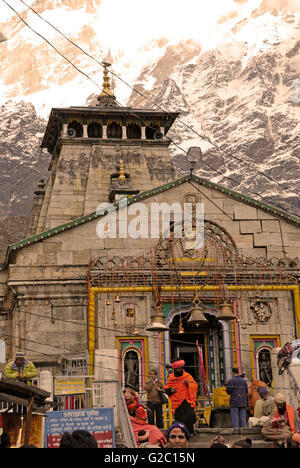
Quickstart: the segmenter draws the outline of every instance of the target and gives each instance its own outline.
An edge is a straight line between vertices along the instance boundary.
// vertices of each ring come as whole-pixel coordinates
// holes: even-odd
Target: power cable
[[[178,118],[178,122],[179,122],[198,136],[205,141],[209,143],[214,147],[221,153],[225,153],[232,158],[240,162],[250,168],[255,170],[259,174],[267,178],[271,181],[276,183],[280,187],[290,191],[289,187],[287,187],[279,182],[271,176],[259,170],[254,166],[253,166],[246,161],[238,157],[233,155],[226,149],[222,149],[215,143],[206,135],[201,134],[192,127],[188,125],[184,122]],[[99,65],[104,68],[103,64],[96,59],[77,44],[69,38],[60,30],[47,20],[40,15],[36,10],[29,5],[23,0],[18,0],[22,3],[28,8],[42,20],[64,37],[64,38],[88,57],[93,60]],[[110,71],[111,75],[112,75],[119,80],[133,91],[148,101],[162,111],[166,112],[165,110],[151,99],[138,90],[112,71]]]
[[[46,344],[41,342],[32,340],[23,337],[17,336],[19,337],[9,335],[4,333],[3,336],[7,336],[16,339],[21,339],[26,342],[43,346],[54,347],[63,350],[72,352],[73,354],[76,353],[76,350],[72,349],[73,350],[63,347],[63,348],[58,346]],[[124,375],[126,373],[122,369],[112,368],[104,366],[99,364],[99,365],[94,364],[94,368],[101,370],[106,370],[111,371],[115,373]],[[64,357],[61,353],[55,354],[51,354],[43,352],[39,352],[39,354],[52,358],[56,356],[57,357]],[[36,352],[36,349],[29,348],[27,345],[22,348],[27,351]],[[288,368],[299,368],[299,365],[291,363]],[[290,390],[290,387],[280,387],[276,390]],[[272,371],[277,369],[277,372],[279,367],[271,366]],[[147,378],[146,374],[140,373],[138,375]],[[104,355],[101,357],[108,357],[117,358],[114,356],[110,356]],[[84,351],[78,351],[77,349],[77,353],[82,355]],[[208,374],[209,371],[208,366],[204,366]],[[186,366],[191,368],[194,367],[196,368],[198,366],[194,366]],[[158,364],[158,362],[153,362],[153,364]],[[77,376],[72,376],[75,377]],[[243,388],[245,387],[240,387]]]
[[[94,325],[90,328],[104,330],[115,333],[119,333],[123,334],[129,331],[125,328],[126,329],[104,327],[99,325]],[[55,318],[55,320],[65,323],[87,327],[88,324],[60,318]],[[51,320],[51,317],[42,315],[43,314],[39,314],[32,312],[26,311],[25,314],[35,316],[40,318],[45,319]],[[176,339],[178,340],[172,338],[172,342],[183,345],[193,345],[192,341],[187,341]],[[242,352],[253,354],[253,350],[245,346],[240,346],[239,349]],[[49,345],[45,343],[35,342],[44,346],[58,347],[54,345]],[[115,356],[110,356],[98,354],[103,357],[110,357],[116,359],[120,359]],[[233,349],[230,347],[224,347],[223,345],[222,349],[230,351]],[[160,340],[160,336],[154,336],[150,337],[155,339]],[[210,346],[219,350],[219,346],[215,345]],[[75,351],[70,349],[68,350],[73,352]],[[200,344],[201,347],[205,346]]]
[[[33,32],[43,39],[63,58],[80,73],[93,82],[97,87],[101,89],[99,85],[88,75],[82,71],[66,57],[49,41],[42,35],[32,28],[21,16],[15,9],[4,0],[2,0],[8,7],[12,9],[22,22]],[[63,36],[67,40],[102,67],[105,68],[102,63],[98,61],[66,36],[58,29],[36,12],[33,8],[26,4],[23,0],[19,0],[36,14],[40,18],[47,23]],[[222,150],[207,137],[199,134],[194,129],[178,119],[179,123],[180,122],[196,134],[201,138],[207,141],[220,151],[228,152],[226,150]],[[233,182],[239,186],[239,182],[235,181],[233,178],[226,176],[215,168],[202,160],[202,163],[223,177]],[[150,102],[153,102],[139,91],[134,88],[112,71],[110,71],[111,74],[120,80],[134,91],[138,93]],[[258,196],[269,204],[269,200],[258,193],[249,191],[247,188],[244,188],[249,194]],[[170,138],[166,135],[165,135],[168,140],[187,155],[187,151],[182,148]],[[139,119],[145,124],[146,124],[139,115],[138,116],[128,109],[128,112]],[[272,202],[273,205],[284,211],[286,211],[284,207],[276,203]],[[167,112],[156,104],[152,103],[164,112]],[[151,129],[157,130],[152,127],[148,125]],[[122,106],[117,100],[116,102]],[[243,162],[245,161],[241,160],[239,161]],[[266,174],[262,173],[260,174],[264,175]]]

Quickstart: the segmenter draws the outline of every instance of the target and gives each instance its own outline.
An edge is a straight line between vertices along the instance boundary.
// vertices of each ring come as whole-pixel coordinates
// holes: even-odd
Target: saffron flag
[[[204,397],[207,397],[208,393],[208,390],[206,382],[206,374],[202,356],[202,352],[199,346],[198,339],[196,342],[197,350],[198,348],[200,366],[201,384],[202,384],[203,394]]]

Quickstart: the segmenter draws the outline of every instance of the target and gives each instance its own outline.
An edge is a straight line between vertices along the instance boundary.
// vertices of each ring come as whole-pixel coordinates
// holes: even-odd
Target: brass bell
[[[120,303],[120,298],[118,294],[115,299],[116,304],[117,303]]]
[[[217,320],[225,321],[229,321],[237,319],[233,312],[233,308],[231,303],[227,302],[225,302],[219,305],[220,312],[217,317],[219,319]]]
[[[107,306],[111,305],[111,303],[108,296],[106,300],[106,304]]]
[[[189,323],[198,327],[201,325],[207,324],[208,322],[209,321],[205,318],[203,309],[199,306],[199,301],[197,300],[194,301],[194,306],[191,310],[190,312],[190,316],[187,322],[188,323]]]
[[[164,332],[169,331],[169,328],[166,326],[165,321],[165,317],[163,313],[161,312],[159,306],[158,308],[157,306],[155,315],[151,315],[151,325],[145,329],[148,331],[155,332]]]

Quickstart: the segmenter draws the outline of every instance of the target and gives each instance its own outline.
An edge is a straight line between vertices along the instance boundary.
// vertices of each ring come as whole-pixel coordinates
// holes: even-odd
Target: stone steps
[[[189,445],[190,448],[208,448],[211,440],[218,435],[222,435],[225,439],[225,443],[229,445],[238,440],[244,438],[248,438],[252,440],[252,448],[272,448],[272,443],[264,440],[263,436],[259,428],[242,428],[238,429],[232,428],[197,428],[195,435],[191,439]]]

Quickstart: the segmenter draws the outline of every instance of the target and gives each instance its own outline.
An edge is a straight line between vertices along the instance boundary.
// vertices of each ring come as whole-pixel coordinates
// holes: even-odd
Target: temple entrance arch
[[[224,350],[225,345],[224,332],[222,325],[217,319],[215,314],[209,310],[213,308],[212,304],[207,305],[207,310],[204,315],[208,322],[199,327],[189,323],[189,315],[190,304],[182,304],[181,307],[177,305],[177,310],[171,311],[168,316],[167,322],[170,329],[169,334],[169,354],[171,360],[180,357],[185,361],[185,370],[192,375],[199,385],[199,393],[202,389],[201,382],[201,370],[204,370],[206,378],[206,385],[212,391],[214,388],[225,385],[227,378],[225,370],[226,366],[226,354]],[[197,342],[202,356],[202,360],[203,368],[201,369],[201,364]],[[165,304],[165,310],[171,307],[171,304]]]

